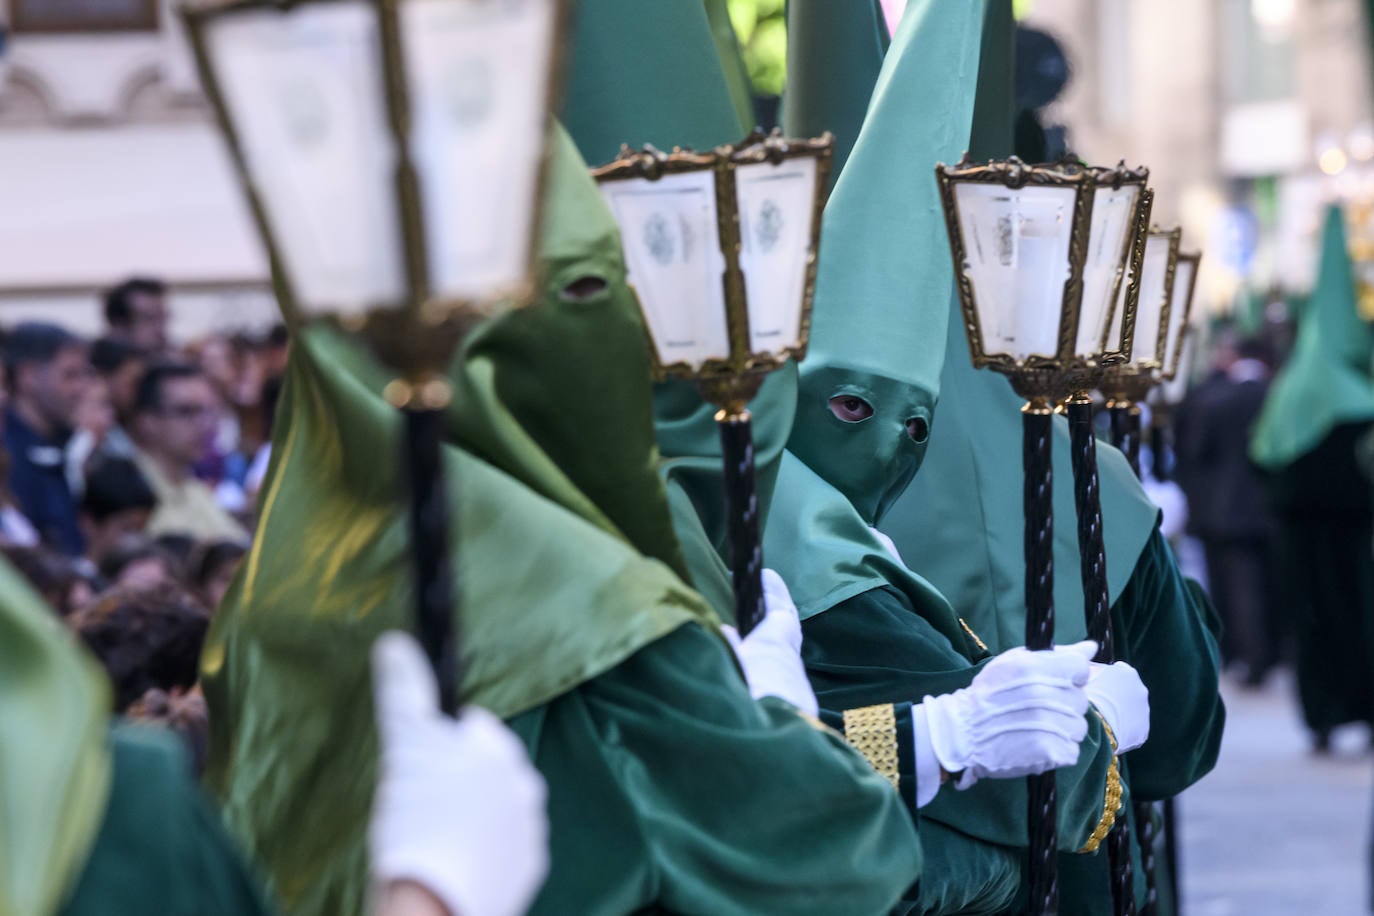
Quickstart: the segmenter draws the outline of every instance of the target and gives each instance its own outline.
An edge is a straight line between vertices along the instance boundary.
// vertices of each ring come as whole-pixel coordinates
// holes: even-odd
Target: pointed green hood
[[[110,761],[105,739],[111,702],[105,674],[76,644],[70,633],[10,565],[0,560],[0,712],[0,914],[54,914],[80,877],[104,816],[110,783]]]
[[[825,209],[809,354],[802,364],[796,417],[788,449],[826,481],[846,495],[869,525],[876,523],[910,482],[922,458],[937,398],[953,276],[934,171],[936,162],[957,160],[966,147],[970,131],[982,15],[982,3],[925,3],[909,6],[881,71],[858,141]],[[836,418],[828,403],[835,397],[859,397],[872,407],[872,416],[855,423]],[[920,426],[915,436],[907,434],[909,420]]]
[[[1269,470],[1281,469],[1313,449],[1338,425],[1374,419],[1374,388],[1369,375],[1372,343],[1370,327],[1358,316],[1355,283],[1348,251],[1343,217],[1339,206],[1329,207],[1324,228],[1317,284],[1301,317],[1292,356],[1274,381],[1251,437],[1250,452],[1253,462]]]
[[[1002,375],[972,367],[956,296],[950,303],[939,419],[920,472],[881,525],[911,567],[932,582],[996,651],[1023,644],[1025,622],[1020,399]],[[1099,442],[1098,451],[1109,589],[1113,602],[1123,590],[1159,516],[1119,451]],[[991,0],[988,9],[970,149],[975,160],[1008,156],[1012,140],[1012,40],[1014,29],[1010,0]],[[1055,599],[1058,642],[1077,641],[1085,631],[1069,438],[1065,420],[1056,417],[1053,447],[1055,482]]]
[[[581,0],[576,9],[562,119],[586,162],[594,166],[608,162],[618,154],[623,143],[638,148],[647,142],[667,151],[676,146],[704,149],[741,139],[749,128],[739,119],[703,0]]]
[[[669,567],[678,557],[654,455],[646,334],[628,287],[616,229],[570,140],[554,130],[541,254],[545,280],[535,304],[484,323],[470,334],[448,372],[455,391],[444,452],[462,637],[464,698],[507,718],[539,705],[612,668],[645,646],[688,622],[714,623],[709,607]],[[363,912],[367,886],[365,835],[376,757],[367,657],[370,644],[383,629],[410,626],[413,603],[408,517],[400,465],[401,419],[380,395],[389,376],[360,346],[322,328],[299,334],[293,349],[254,546],[213,624],[202,662],[213,732],[208,778],[223,800],[226,817],[273,879],[286,911],[304,915]],[[565,296],[570,281],[595,277],[607,287],[589,296]],[[349,768],[332,763],[342,754],[357,763]]]
[[[780,474],[773,513],[765,533],[765,558],[788,583],[804,620],[874,588],[898,589],[916,611],[966,654],[973,655],[949,603],[925,580],[893,560],[867,528],[916,470],[921,450],[906,434],[905,419],[916,414],[928,420],[938,386],[952,274],[933,174],[936,160],[957,158],[967,140],[976,78],[983,4],[924,1],[910,5],[887,56],[858,142],[827,208],[823,232],[812,349],[802,366],[802,382],[793,434]],[[830,396],[852,393],[874,405],[874,416],[857,424],[843,424],[827,410]],[[869,18],[868,3],[848,5],[854,17]],[[937,334],[941,347],[933,352],[926,337]]]
[[[835,137],[831,177],[832,183],[842,172],[857,138],[890,40],[879,0],[789,0],[786,9],[787,31],[787,81],[782,104],[783,132],[792,137],[816,137],[829,130]]]
[[[580,5],[568,99],[569,131],[589,161],[609,159],[623,143],[704,149],[739,140],[743,135],[724,73],[743,71],[738,59],[722,60],[722,53],[738,54],[737,45],[721,40],[717,23],[715,41],[702,0],[656,0],[651,4],[603,0],[585,0]],[[674,380],[655,386],[654,411],[658,444],[675,527],[694,585],[726,620],[732,618],[734,601],[728,571],[722,558],[726,545],[720,441],[713,406],[704,402],[695,384]],[[751,405],[761,519],[765,519],[779,460],[790,432],[796,388],[796,369],[791,364],[769,378]]]

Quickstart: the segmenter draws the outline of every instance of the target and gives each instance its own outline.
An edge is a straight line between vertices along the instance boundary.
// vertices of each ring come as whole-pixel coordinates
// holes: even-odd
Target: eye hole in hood
[[[857,423],[874,416],[874,408],[865,400],[855,395],[843,394],[831,397],[828,403],[831,413],[839,420],[849,423]]]
[[[608,283],[604,278],[594,275],[584,275],[575,279],[563,287],[558,294],[561,301],[572,303],[584,303],[596,298],[607,292],[609,287]]]
[[[908,436],[917,444],[924,444],[928,440],[929,434],[929,423],[925,417],[919,416],[915,416],[906,420],[906,428]]]

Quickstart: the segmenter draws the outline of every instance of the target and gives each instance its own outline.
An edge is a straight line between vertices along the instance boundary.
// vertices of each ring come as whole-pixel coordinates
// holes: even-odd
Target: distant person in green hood
[[[741,646],[742,672],[709,605],[684,582],[685,570],[655,463],[647,336],[629,287],[616,227],[572,142],[556,126],[551,133],[537,301],[483,323],[468,335],[447,373],[454,390],[444,454],[455,535],[452,547],[463,641],[462,697],[507,721],[547,784],[550,869],[531,914],[712,913],[880,914],[889,910],[919,871],[920,849],[911,823],[888,783],[838,737],[798,710],[814,702],[792,651],[795,678],[759,673],[759,658],[786,661],[788,607]],[[293,348],[256,540],[211,629],[202,665],[213,730],[207,779],[223,800],[226,819],[269,874],[283,906],[294,915],[345,916],[363,913],[367,899],[367,817],[378,770],[366,652],[380,631],[405,626],[413,606],[408,527],[399,463],[377,445],[398,442],[400,419],[381,396],[389,375],[355,344],[323,330],[306,329]]]
[[[1341,209],[1332,205],[1325,218],[1316,288],[1301,316],[1293,353],[1272,383],[1250,440],[1250,457],[1264,473],[1272,509],[1278,518],[1280,594],[1291,610],[1298,651],[1298,686],[1303,716],[1318,751],[1328,749],[1330,731],[1341,724],[1374,720],[1374,559],[1370,548],[1374,525],[1370,479],[1361,470],[1356,450],[1374,426],[1374,386],[1369,375],[1374,336],[1358,314],[1355,284]]]

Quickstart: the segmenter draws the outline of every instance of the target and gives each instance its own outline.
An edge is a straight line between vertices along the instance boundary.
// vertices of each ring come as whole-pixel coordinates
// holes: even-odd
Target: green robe
[[[98,834],[71,896],[59,911],[62,916],[213,916],[265,916],[273,912],[241,854],[233,847],[217,815],[193,780],[188,760],[175,735],[149,726],[117,726],[111,730],[109,742],[113,766],[110,795]]]

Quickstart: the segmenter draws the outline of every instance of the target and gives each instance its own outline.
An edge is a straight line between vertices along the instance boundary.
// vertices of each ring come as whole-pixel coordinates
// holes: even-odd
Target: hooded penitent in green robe
[[[1374,421],[1374,386],[1370,378],[1370,363],[1374,348],[1374,335],[1358,313],[1354,277],[1347,248],[1345,226],[1339,206],[1329,206],[1324,224],[1317,284],[1300,323],[1292,356],[1274,380],[1251,436],[1250,458],[1263,469],[1274,471],[1288,465],[1315,449],[1336,426]]]
[[[803,363],[795,421],[765,534],[765,557],[787,580],[805,622],[803,652],[824,711],[847,728],[878,717],[894,725],[899,782],[909,800],[916,794],[905,782],[914,754],[909,710],[924,697],[968,686],[985,654],[939,591],[890,556],[869,530],[897,499],[920,464],[937,397],[952,276],[933,171],[935,161],[957,158],[968,138],[983,16],[981,4],[911,4],[887,54],[857,141],[825,211],[811,351]],[[996,912],[1015,903],[1027,833],[1024,780],[983,781],[967,793],[947,789],[920,812],[924,843],[928,824],[975,844],[982,856],[940,876],[955,893],[917,901],[925,912]],[[1099,724],[1093,724],[1078,766],[1060,773],[1061,848],[1083,847],[1103,821],[1113,751]],[[834,397],[859,398],[873,409],[869,418],[849,424],[832,415],[827,403]],[[789,101],[787,111],[821,120],[815,109],[837,98],[828,93]],[[835,17],[837,5],[793,2],[791,16]],[[793,67],[846,67],[823,53],[811,62],[794,61]],[[920,897],[937,876],[933,848]],[[852,4],[844,12],[856,17],[873,15],[868,4]]]
[[[0,912],[9,916],[132,916],[154,912],[178,916],[261,916],[268,911],[239,855],[230,848],[219,822],[199,793],[177,739],[150,728],[109,727],[110,693],[106,678],[53,613],[8,564],[0,561]]]
[[[902,893],[919,858],[914,831],[890,789],[837,737],[819,731],[779,700],[753,703],[705,603],[672,569],[680,563],[655,462],[644,328],[628,289],[615,226],[566,134],[554,130],[541,253],[544,283],[534,305],[485,322],[468,337],[448,373],[455,390],[445,450],[463,655],[462,696],[499,713],[522,739],[549,787],[551,873],[531,913],[620,914],[647,910],[712,913],[885,911]],[[210,779],[222,797],[226,816],[270,875],[288,913],[350,915],[364,912],[367,871],[364,838],[377,757],[366,653],[379,632],[408,624],[412,607],[406,509],[391,446],[399,446],[400,419],[379,394],[388,376],[354,345],[329,332],[306,330],[295,341],[257,539],[213,626],[203,662],[213,730]]]
[[[1374,423],[1374,387],[1368,374],[1371,349],[1371,330],[1358,316],[1355,286],[1341,211],[1333,206],[1327,212],[1316,287],[1300,320],[1293,354],[1272,384],[1252,435],[1249,454],[1264,473],[1263,480],[1278,523],[1277,546],[1281,604],[1291,612],[1297,645],[1299,695],[1306,725],[1319,736],[1340,724],[1374,719],[1374,678],[1368,662],[1374,652],[1374,559],[1369,552],[1374,521],[1370,481],[1359,469],[1358,446]]]
[[[950,321],[938,422],[919,475],[881,524],[911,567],[935,583],[995,653],[1024,643],[1024,581],[1020,400],[1001,375],[972,368],[965,336],[956,316]],[[1159,799],[1177,793],[1209,771],[1216,761],[1225,714],[1218,692],[1219,657],[1214,636],[1206,627],[1205,602],[1182,576],[1156,525],[1157,513],[1118,450],[1100,443],[1098,452],[1110,589],[1119,656],[1136,666],[1151,693],[1151,736],[1147,745],[1127,756],[1130,791],[1142,799]],[[990,3],[971,146],[975,158],[997,158],[1011,147],[1011,57],[1013,26],[1009,2]],[[1075,642],[1086,637],[1068,432],[1062,420],[1055,421],[1055,474],[1056,642]],[[1061,856],[1061,914],[1112,912],[1105,856]]]

